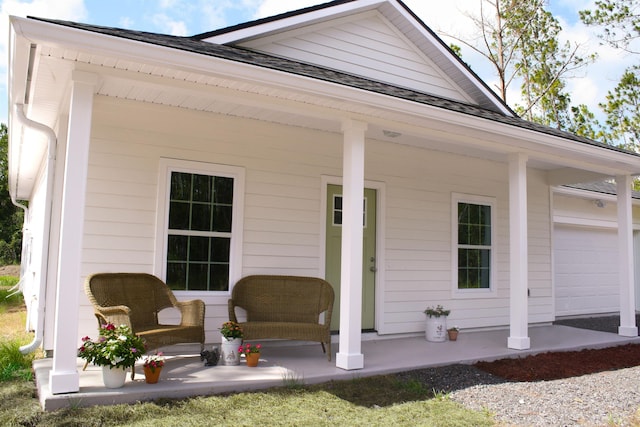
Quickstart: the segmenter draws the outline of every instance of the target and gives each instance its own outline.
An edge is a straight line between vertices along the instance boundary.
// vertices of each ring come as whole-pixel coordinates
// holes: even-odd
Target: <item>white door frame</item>
[[[376,190],[377,194],[376,201],[376,271],[374,288],[375,296],[374,319],[374,326],[378,334],[385,334],[384,327],[384,312],[383,308],[384,300],[385,266],[385,230],[384,226],[385,222],[385,182],[365,180],[365,187]],[[320,254],[319,277],[325,278],[326,264],[326,245],[327,185],[343,185],[342,177],[325,175],[321,175],[321,182],[320,201],[321,205],[320,212]]]

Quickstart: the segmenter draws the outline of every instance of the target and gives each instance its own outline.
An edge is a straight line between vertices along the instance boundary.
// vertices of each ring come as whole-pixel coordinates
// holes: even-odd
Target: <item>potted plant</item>
[[[238,365],[240,362],[240,353],[237,351],[242,344],[243,332],[242,327],[237,323],[232,321],[224,322],[220,330],[222,336],[221,347],[221,362],[225,365]]]
[[[459,328],[456,326],[447,329],[448,336],[450,341],[456,341],[459,333]]]
[[[425,337],[428,341],[437,342],[442,342],[446,340],[446,317],[450,314],[450,310],[445,309],[442,305],[437,305],[434,307],[432,306],[427,308],[424,312],[427,317],[425,331]]]
[[[102,367],[103,376],[103,380],[107,388],[118,388],[123,386],[126,379],[126,369],[134,366],[136,361],[143,356],[145,349],[143,340],[132,332],[131,328],[126,325],[115,326],[111,323],[99,327],[99,337],[95,340],[91,340],[88,336],[81,339],[83,343],[78,352],[78,356],[86,360],[84,368],[90,363]]]
[[[261,349],[261,344],[252,345],[248,343],[242,345],[238,348],[238,352],[244,355],[246,360],[247,366],[252,367],[256,367],[259,361]]]
[[[145,358],[143,363],[143,367],[145,375],[145,379],[146,383],[153,384],[157,383],[163,366],[165,364],[162,352],[157,352],[153,355],[150,355]]]

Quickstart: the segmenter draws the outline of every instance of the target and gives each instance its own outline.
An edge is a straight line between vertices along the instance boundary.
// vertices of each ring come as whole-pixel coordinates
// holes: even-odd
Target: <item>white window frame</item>
[[[211,303],[226,303],[234,284],[241,278],[242,266],[242,253],[245,186],[245,170],[241,167],[184,160],[162,158],[159,162],[157,207],[156,252],[154,271],[157,276],[166,281],[168,228],[169,204],[171,185],[171,173],[177,172],[234,178],[233,194],[232,220],[229,265],[229,286],[228,291],[173,291],[176,296],[185,296],[191,298],[199,298]]]
[[[497,262],[497,205],[495,197],[456,193],[452,193],[451,212],[451,254],[452,262],[451,266],[452,276],[452,294],[453,298],[488,298],[495,297],[497,293],[497,274],[496,270]],[[489,288],[484,288],[458,289],[458,249],[467,245],[458,245],[458,204],[465,203],[489,206],[491,209],[491,245],[482,247],[490,250],[490,261]]]

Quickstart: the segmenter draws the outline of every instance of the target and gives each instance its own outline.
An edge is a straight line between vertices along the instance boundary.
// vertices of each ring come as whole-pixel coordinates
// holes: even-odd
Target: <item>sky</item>
[[[189,36],[272,15],[326,2],[326,0],[86,0],[0,0],[0,99],[0,123],[7,123],[7,72],[8,16],[34,16],[182,36]],[[599,111],[597,104],[605,99],[607,91],[615,87],[625,68],[634,63],[638,58],[602,45],[597,37],[597,29],[584,26],[579,19],[577,11],[592,8],[596,0],[549,0],[549,8],[563,26],[562,39],[582,45],[586,50],[598,52],[599,59],[568,81],[567,85],[573,104],[586,104],[595,112]],[[478,15],[480,0],[404,0],[405,4],[421,19],[439,35],[452,34],[471,41],[476,35],[467,15]],[[493,89],[496,80],[490,65],[471,49],[462,46],[462,58]],[[519,88],[513,87],[508,95],[509,99],[517,99]],[[453,40],[443,36],[447,44]]]

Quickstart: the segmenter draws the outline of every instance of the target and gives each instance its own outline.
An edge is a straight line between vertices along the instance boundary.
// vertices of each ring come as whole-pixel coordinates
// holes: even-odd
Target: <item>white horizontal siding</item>
[[[463,328],[509,325],[509,252],[508,173],[506,163],[499,163],[406,147],[401,149],[395,146],[381,143],[372,143],[367,146],[367,164],[368,178],[386,183],[386,239],[384,299],[384,333],[424,331],[424,308],[441,303],[452,310],[449,321]],[[497,202],[497,240],[496,244],[497,290],[495,298],[457,299],[453,296],[453,274],[451,264],[451,192],[495,197]],[[531,212],[529,220],[530,287],[535,289],[529,298],[530,322],[551,321],[552,312],[549,191],[542,172],[528,170],[528,201]]]
[[[460,88],[455,85],[437,65],[426,56],[383,17],[375,11],[332,21],[330,26],[326,23],[314,25],[243,43],[244,46],[272,54],[309,63],[315,64],[380,81],[464,102],[471,102],[470,98],[465,96]]]
[[[94,111],[87,199],[83,262],[83,275],[101,271],[143,271],[153,273],[156,244],[156,213],[159,158],[165,157],[244,167],[246,172],[244,207],[243,275],[260,273],[322,276],[320,269],[320,175],[325,174],[337,175],[341,168],[341,140],[332,135],[220,116],[98,97]],[[217,340],[217,326],[227,319],[226,298],[222,304],[207,304],[207,339]],[[95,326],[83,321],[81,335],[91,335]],[[85,297],[84,316],[90,318],[91,309]]]
[[[583,198],[567,196],[555,193],[554,196],[554,220],[556,223],[591,226],[600,227],[617,228],[617,210],[615,202],[605,202],[605,206],[602,208],[597,207],[593,200]],[[638,224],[640,217],[638,213],[638,208],[634,206],[634,223]]]
[[[154,272],[158,162],[164,157],[236,166],[245,168],[244,227],[242,275],[262,273],[321,276],[322,247],[321,176],[341,176],[342,166],[342,135],[317,132],[267,123],[126,101],[98,97],[94,110],[95,121],[92,133],[84,244],[83,275],[101,271],[137,271]],[[506,164],[367,140],[365,179],[385,183],[384,262],[385,282],[381,284],[382,305],[378,307],[379,330],[383,333],[424,331],[424,308],[439,303],[453,310],[449,320],[462,328],[507,325],[509,316],[508,231],[508,176]],[[496,265],[498,269],[496,297],[473,300],[453,299],[451,261],[451,192],[465,193],[496,197],[498,211]],[[549,198],[542,174],[530,170],[529,180],[531,284],[535,289],[530,299],[531,319],[547,319],[552,315],[550,302]],[[207,304],[207,340],[217,340],[217,328],[226,318],[226,299]],[[95,325],[82,322],[83,336],[94,333]],[[84,300],[83,318],[91,318],[89,304]]]

